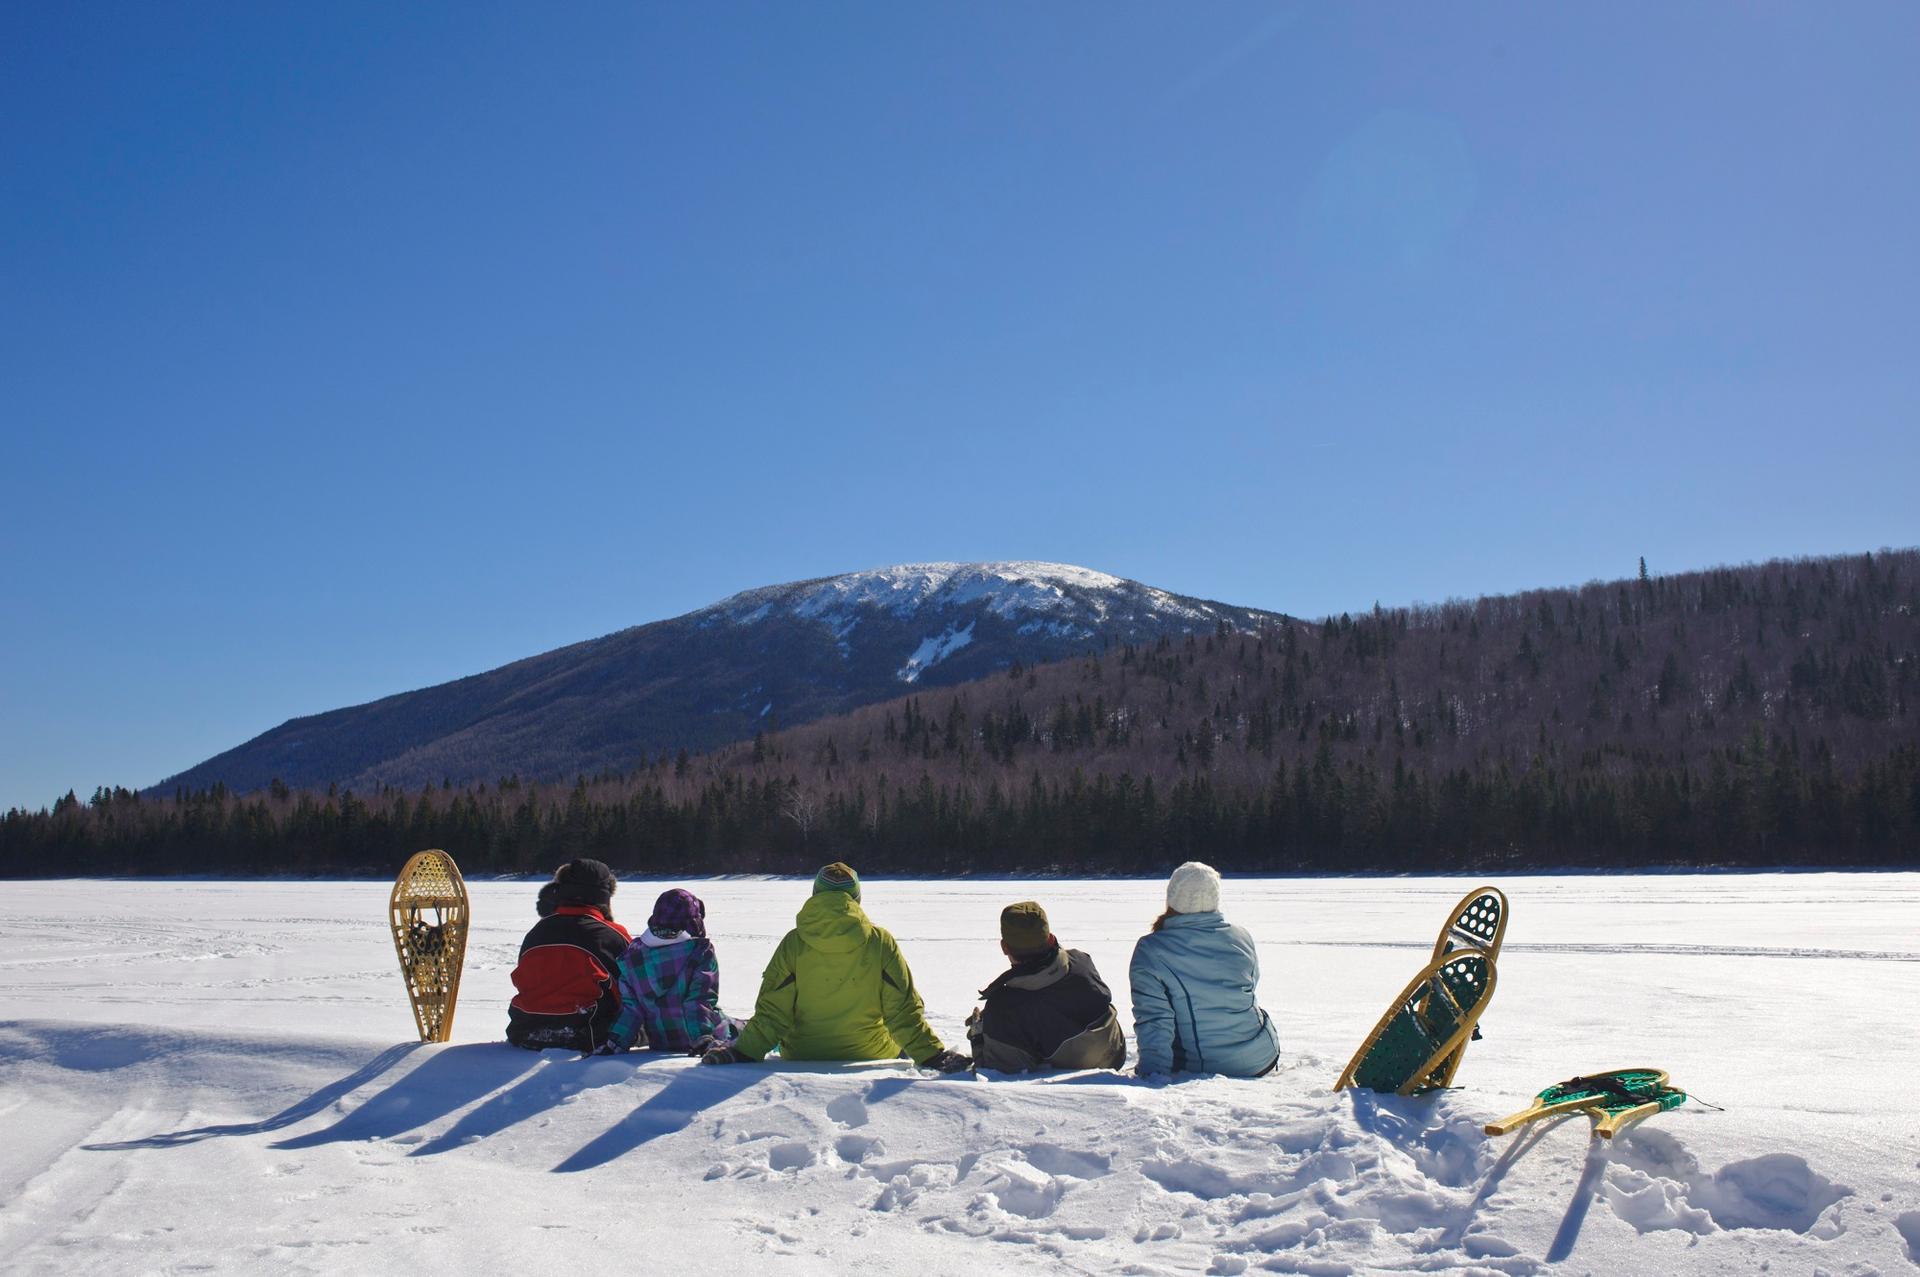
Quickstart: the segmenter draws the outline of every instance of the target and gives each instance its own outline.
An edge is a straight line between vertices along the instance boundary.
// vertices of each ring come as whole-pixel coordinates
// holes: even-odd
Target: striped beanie
[[[813,894],[836,890],[848,892],[855,900],[859,900],[861,895],[860,883],[856,872],[845,863],[835,862],[820,869],[813,883]]]

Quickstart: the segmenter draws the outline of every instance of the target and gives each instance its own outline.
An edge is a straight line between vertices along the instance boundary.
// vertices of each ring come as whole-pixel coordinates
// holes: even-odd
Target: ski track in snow
[[[489,1040],[499,1030],[518,933],[532,919],[530,883],[475,883],[476,921],[454,1044],[413,1044],[383,919],[384,883],[9,883],[0,910],[0,1247],[9,1273],[241,1271],[324,1272],[652,1263],[830,1273],[1773,1273],[1920,1272],[1920,1103],[1913,1098],[1910,1011],[1920,990],[1920,874],[1516,879],[1499,989],[1454,1092],[1415,1100],[1329,1090],[1346,1056],[1409,973],[1468,880],[1228,880],[1227,909],[1262,941],[1263,995],[1287,1041],[1281,1070],[1265,1079],[1145,1081],[1110,1073],[939,1077],[899,1065],[699,1067],[683,1057],[532,1055]],[[869,882],[868,908],[901,939],[937,1028],[950,1042],[996,963],[994,916],[1006,900],[1041,898],[1064,940],[1092,952],[1125,1008],[1126,953],[1158,903],[1157,882]],[[1690,1104],[1601,1143],[1574,1117],[1488,1139],[1480,1126],[1572,1072],[1655,1063],[1724,1112]],[[729,1009],[746,1010],[757,971],[806,892],[799,881],[732,879],[692,884],[709,902]],[[616,903],[636,916],[662,884],[628,882]]]

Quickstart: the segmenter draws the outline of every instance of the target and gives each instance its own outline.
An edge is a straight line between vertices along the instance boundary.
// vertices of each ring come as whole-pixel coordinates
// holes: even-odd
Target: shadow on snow
[[[534,1068],[540,1062],[533,1054],[501,1042],[446,1047],[329,1127],[275,1143],[273,1148],[302,1149],[335,1142],[390,1138],[421,1127],[497,1090]]]
[[[552,1168],[555,1172],[570,1173],[599,1167],[660,1137],[686,1129],[700,1112],[729,1100],[765,1078],[765,1070],[740,1066],[704,1067],[695,1065],[681,1068],[665,1085],[631,1111],[627,1116]]]
[[[388,1048],[357,1069],[270,1117],[255,1122],[205,1126],[158,1134],[131,1140],[83,1145],[86,1151],[125,1151],[139,1149],[176,1147],[216,1137],[257,1135],[283,1129],[318,1114],[327,1107],[384,1074],[418,1048],[421,1043],[407,1043]]]

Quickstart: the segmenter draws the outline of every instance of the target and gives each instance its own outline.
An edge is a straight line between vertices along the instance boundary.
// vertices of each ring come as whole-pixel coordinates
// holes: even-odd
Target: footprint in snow
[[[1020,1150],[1029,1164],[1050,1175],[1087,1179],[1099,1178],[1111,1173],[1111,1158],[1101,1154],[1073,1150],[1050,1144],[1036,1144]]]
[[[825,1111],[828,1117],[839,1124],[849,1127],[858,1127],[867,1125],[870,1119],[867,1106],[861,1096],[850,1092],[836,1098],[827,1105]]]
[[[813,1165],[817,1159],[814,1150],[805,1144],[797,1142],[788,1142],[776,1145],[768,1151],[768,1164],[770,1169],[777,1172],[794,1171]]]
[[[1909,1260],[1920,1266],[1920,1211],[1902,1213],[1894,1221],[1895,1227],[1906,1245]]]
[[[857,1165],[863,1162],[871,1153],[885,1150],[879,1138],[849,1134],[839,1137],[835,1142],[835,1153],[842,1161]]]

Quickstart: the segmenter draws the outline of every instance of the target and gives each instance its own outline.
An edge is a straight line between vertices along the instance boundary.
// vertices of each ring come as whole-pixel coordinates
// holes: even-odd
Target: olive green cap
[[[1036,953],[1046,950],[1051,932],[1049,920],[1041,905],[1032,901],[1024,901],[1005,906],[1000,917],[1000,929],[1003,942],[1009,951],[1016,954]]]

